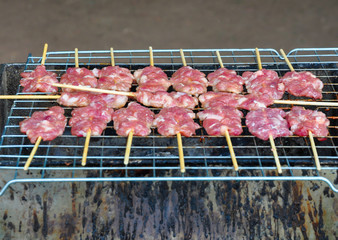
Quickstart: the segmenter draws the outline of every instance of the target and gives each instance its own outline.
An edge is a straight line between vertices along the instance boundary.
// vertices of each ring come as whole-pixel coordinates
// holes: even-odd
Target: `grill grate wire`
[[[9,114],[0,142],[0,172],[12,172],[13,176],[1,190],[0,197],[11,184],[22,182],[59,182],[82,181],[94,182],[111,181],[182,181],[219,180],[223,181],[238,180],[252,181],[261,180],[280,180],[325,181],[333,191],[338,192],[337,188],[326,175],[337,175],[338,166],[337,135],[337,107],[306,107],[310,109],[316,109],[325,113],[330,120],[329,135],[326,141],[320,142],[316,140],[317,149],[322,166],[322,171],[318,172],[315,166],[310,144],[308,138],[295,136],[278,138],[275,141],[284,174],[278,175],[274,165],[274,159],[268,141],[263,141],[252,136],[244,125],[245,119],[242,120],[244,134],[231,138],[239,167],[239,172],[234,171],[225,138],[208,136],[204,129],[197,130],[196,136],[182,139],[184,148],[186,172],[183,176],[180,172],[176,137],[161,137],[154,128],[148,137],[134,137],[129,166],[123,166],[126,138],[118,136],[110,123],[102,135],[91,139],[86,167],[81,167],[82,151],[85,139],[70,135],[70,129],[68,125],[64,134],[53,141],[41,143],[28,172],[22,170],[33,146],[19,128],[19,122],[28,117],[35,111],[42,111],[57,104],[55,100],[15,100]],[[338,87],[338,48],[294,49],[287,54],[296,71],[311,71],[324,82],[323,101],[337,101]],[[184,49],[187,65],[198,69],[207,74],[219,68],[215,50],[219,50],[225,67],[236,70],[240,75],[245,71],[257,71],[257,63],[254,49]],[[114,50],[116,65],[127,67],[132,71],[149,65],[149,50]],[[153,49],[155,66],[161,67],[169,76],[182,66],[179,49],[159,50]],[[56,52],[47,52],[46,69],[57,73],[59,79],[68,67],[74,67],[74,51],[60,51]],[[80,67],[101,68],[110,64],[110,50],[100,51],[79,51],[79,59]],[[275,49],[259,49],[261,56],[263,67],[276,71],[282,77],[289,69],[280,55]],[[41,57],[28,55],[25,71],[32,71],[41,61]],[[296,100],[306,100],[306,99],[285,94],[283,99]],[[283,105],[272,105],[286,111],[290,110],[291,106]],[[73,108],[64,107],[68,119]],[[22,88],[18,87],[17,94],[22,94]],[[161,109],[151,108],[156,114]],[[202,111],[201,106],[193,111]],[[197,119],[195,121],[202,125]]]

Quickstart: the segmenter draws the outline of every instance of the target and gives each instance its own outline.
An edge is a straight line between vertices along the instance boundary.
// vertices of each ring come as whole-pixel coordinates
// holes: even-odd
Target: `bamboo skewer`
[[[112,90],[108,90],[95,88],[79,86],[75,86],[66,84],[62,84],[54,83],[52,86],[64,88],[68,88],[83,91],[88,91],[93,92],[104,93],[118,95],[132,96],[135,97],[136,95],[136,93],[130,92],[125,92]]]
[[[133,137],[134,129],[133,129],[129,132],[126,146],[124,161],[124,164],[127,165],[128,165],[129,161],[130,154],[131,148]]]
[[[320,161],[319,160],[317,150],[316,151],[316,146],[314,140],[313,135],[311,131],[307,132],[309,133],[309,137],[311,145],[311,146],[313,153],[316,167],[319,172],[321,169]]]
[[[183,50],[184,49],[180,49],[180,53],[183,65],[183,66],[187,66],[186,60],[185,57]]]
[[[308,131],[309,137],[314,158],[316,167],[319,172],[321,169],[321,167],[317,151],[312,132],[310,131]],[[280,51],[285,61],[292,72],[295,71],[291,63],[285,53],[283,49],[280,49]],[[336,103],[337,105],[338,107],[338,103]]]
[[[0,99],[58,99],[62,96],[58,95],[0,95]]]
[[[232,143],[228,130],[226,128],[225,135],[226,139],[229,149],[230,154],[234,168],[235,171],[238,171],[238,165],[234,151]]]
[[[269,139],[271,147],[275,161],[278,173],[281,174],[282,172],[282,171],[278,155],[277,150],[275,146],[275,143],[272,134],[269,134]],[[262,65],[260,55],[258,48],[255,49],[256,53],[256,56],[258,64],[259,71],[260,70],[262,70]]]
[[[134,97],[137,95],[133,92],[122,92],[118,91],[101,89],[86,87],[75,86],[71,85],[61,84],[56,84],[56,83],[52,85],[54,86],[64,88],[71,88],[77,90],[87,91],[94,92],[111,94],[120,95],[130,96]],[[283,104],[298,105],[319,106],[325,106],[338,107],[338,102],[316,102],[306,101],[278,100],[274,100],[275,105],[276,104]],[[27,95],[21,94],[23,95],[0,95],[0,100],[3,99],[58,99],[62,96],[58,95]]]
[[[338,106],[338,102],[319,102],[305,101],[301,101],[295,100],[297,101],[287,100],[274,100],[274,103],[277,104],[284,104],[297,105],[301,105],[318,106]]]
[[[74,57],[75,55],[75,67],[78,68],[79,67],[78,54],[78,48],[75,48]]]
[[[258,64],[258,69],[261,70],[262,70],[262,65],[260,55],[258,48],[255,48],[257,62]]]
[[[224,68],[223,62],[220,54],[218,50],[217,49],[216,54],[218,59],[219,65],[220,63],[221,68]]]
[[[235,172],[236,171],[238,171],[238,165],[236,157],[234,151],[232,143],[228,129],[226,127],[225,132],[225,137],[229,148],[229,152],[231,157]],[[218,58],[219,63],[222,69],[223,67],[224,69],[224,65],[219,52],[217,49],[216,54]]]
[[[42,138],[43,137],[39,136],[31,152],[29,157],[26,162],[24,168],[24,170],[28,170],[29,167],[32,161],[34,156],[35,156],[37,150],[42,139]]]
[[[91,129],[88,129],[87,131],[84,147],[82,159],[82,161],[81,165],[84,166],[86,165],[87,155],[88,155],[88,151],[91,135]]]
[[[180,169],[181,173],[185,173],[185,165],[184,156],[182,140],[181,133],[179,132],[178,131],[177,135],[178,151],[179,155]],[[184,54],[183,49],[180,49],[180,53],[182,62],[184,67],[187,66],[186,60]]]
[[[36,153],[41,142],[42,138],[43,137],[39,136],[36,141],[34,146],[31,152],[29,157],[26,162],[24,168],[25,171],[28,170],[29,167]],[[47,49],[48,51],[48,45],[49,44],[45,43],[43,52],[42,56],[41,65],[43,65],[45,64]]]
[[[283,49],[280,49],[280,51],[285,61],[292,72],[295,71],[292,65],[286,55]]]
[[[111,60],[111,66],[113,66],[114,68],[115,64],[114,55],[113,48],[110,48]]]
[[[154,66],[153,51],[152,47],[150,45],[149,49],[150,61],[150,66],[154,67],[152,66]]]
[[[179,131],[177,134],[178,149],[179,155],[180,169],[181,173],[185,173],[185,165],[184,158],[183,147],[181,134]]]
[[[272,135],[270,133],[269,137],[270,145],[271,145],[271,149],[273,153],[277,169],[278,173],[281,174],[282,172],[281,166],[278,155],[274,140]]]
[[[48,45],[49,44],[45,43],[42,57],[41,65],[44,65],[45,63],[46,57],[48,46]]]

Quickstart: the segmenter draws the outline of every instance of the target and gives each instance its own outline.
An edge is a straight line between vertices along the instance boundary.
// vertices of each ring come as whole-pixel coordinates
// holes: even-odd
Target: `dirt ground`
[[[93,0],[61,0],[57,1],[37,0],[28,1],[8,0],[0,0],[0,18],[2,27],[0,33],[0,63],[19,62],[24,62],[28,54],[41,55],[44,42],[49,43],[49,51],[73,50],[76,46],[81,50],[101,50],[110,48],[119,49],[147,49],[150,44],[155,48],[245,48],[262,47],[288,50],[301,47],[337,47],[338,32],[337,23],[338,0],[327,0],[317,1],[313,0],[297,1],[290,0],[278,1],[258,1],[242,0],[216,1],[194,0],[183,1],[175,0],[133,0],[115,1],[105,0],[101,1]]]

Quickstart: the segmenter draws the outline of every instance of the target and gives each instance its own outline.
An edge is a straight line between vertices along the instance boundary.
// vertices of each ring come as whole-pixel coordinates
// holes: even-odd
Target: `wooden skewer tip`
[[[179,157],[180,167],[181,173],[185,173],[185,168],[184,155],[183,150],[182,139],[180,131],[179,133],[178,131],[177,136],[178,147]]]
[[[314,139],[313,134],[310,130],[309,132],[309,137],[311,145],[311,146],[313,153],[316,167],[319,172],[321,169],[321,167],[317,151]]]
[[[134,131],[133,129],[129,132],[126,146],[126,148],[124,160],[124,164],[127,165],[128,165],[129,161],[130,154],[133,137]]]
[[[187,66],[186,60],[185,57],[183,50],[184,49],[180,49],[180,53],[183,65],[183,66]]]
[[[78,52],[78,48],[75,48],[74,54],[75,60],[75,67],[79,68],[77,67],[79,67]]]
[[[43,55],[42,56],[41,65],[44,65],[45,64],[46,56],[48,48],[48,44],[46,42],[44,45]]]
[[[26,162],[24,168],[25,171],[28,170],[29,167],[34,157],[39,146],[41,142],[42,138],[43,137],[39,136],[36,141],[34,146],[31,152],[29,157]]]
[[[223,68],[224,68],[223,62],[220,54],[218,50],[217,49],[216,53],[219,63],[222,69]]]
[[[88,151],[91,135],[91,129],[88,129],[87,132],[85,141],[83,154],[82,161],[81,165],[84,166],[86,165],[87,155],[88,155]]]
[[[238,171],[238,165],[236,157],[234,151],[231,139],[229,133],[228,129],[226,129],[225,134],[226,140],[229,148],[229,152],[231,157],[235,172],[236,171]]]
[[[113,48],[110,48],[111,60],[111,66],[115,66],[114,53],[114,52]]]
[[[283,49],[280,49],[280,51],[285,61],[290,69],[290,71],[293,71],[291,72],[295,71],[291,63],[285,53]]]
[[[274,140],[272,135],[270,133],[269,138],[271,146],[271,151],[272,149],[273,155],[275,160],[278,173],[281,174],[282,172],[281,166],[278,155]]]
[[[259,70],[262,70],[262,66],[261,59],[260,55],[259,50],[258,48],[255,48],[256,56]]]
[[[150,45],[149,49],[150,61],[150,66],[154,66],[153,51],[152,47]]]

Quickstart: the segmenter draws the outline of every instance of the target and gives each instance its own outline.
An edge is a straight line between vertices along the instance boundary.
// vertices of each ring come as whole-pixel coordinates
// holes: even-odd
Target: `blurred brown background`
[[[262,47],[288,50],[299,47],[338,47],[338,38],[337,15],[338,0],[321,0],[297,1],[291,0],[277,1],[273,0],[267,1],[234,0],[224,1],[219,0],[211,1],[201,0],[189,1],[173,0],[124,0],[119,1],[103,0],[62,0],[56,1],[38,0],[24,1],[0,0],[1,39],[0,52],[0,63],[15,62],[24,62],[29,52],[35,55],[41,55],[44,42],[49,43],[49,51],[71,50],[77,47],[81,50],[100,50],[112,48],[119,49],[147,49],[150,44],[155,48],[245,48]]]

